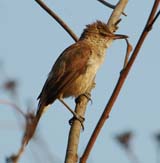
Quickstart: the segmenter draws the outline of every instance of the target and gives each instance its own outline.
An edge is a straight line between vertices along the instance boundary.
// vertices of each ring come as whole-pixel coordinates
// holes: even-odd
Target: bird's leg
[[[73,119],[75,119],[79,120],[83,129],[84,129],[84,127],[83,123],[85,119],[83,119],[85,118],[79,115],[75,112],[66,104],[62,98],[58,98],[59,101],[72,113],[74,117],[70,120],[69,121],[70,124],[72,124]]]
[[[91,94],[89,92],[85,92],[87,93],[81,94],[81,96],[85,96],[90,102],[91,100],[91,105],[92,103]],[[79,98],[78,96],[75,100],[76,103],[79,103]]]

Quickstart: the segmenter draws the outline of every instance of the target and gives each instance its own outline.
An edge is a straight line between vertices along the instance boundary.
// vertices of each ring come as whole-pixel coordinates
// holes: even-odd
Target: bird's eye
[[[102,32],[100,32],[100,35],[104,37],[106,37],[106,33]]]

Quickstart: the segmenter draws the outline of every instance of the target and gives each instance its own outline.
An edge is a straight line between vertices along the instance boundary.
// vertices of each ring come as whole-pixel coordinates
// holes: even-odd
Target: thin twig
[[[11,156],[6,160],[9,162],[10,162],[10,160],[14,163],[18,163],[18,162],[20,158],[24,152],[26,146],[28,142],[25,140],[28,140],[29,141],[32,136],[29,135],[33,135],[34,131],[33,133],[34,125],[34,123],[33,122],[35,118],[34,114],[30,112],[28,113],[26,113],[25,116],[25,130],[21,145],[20,149],[18,150],[17,154],[15,154]]]
[[[17,163],[24,151],[26,146],[32,137],[33,137],[35,129],[35,115],[32,113],[28,114],[24,114],[17,106],[11,103],[5,103],[8,104],[12,106],[17,110],[25,117],[26,123],[25,131],[22,141],[21,146],[17,154],[16,155],[12,155],[12,156],[7,159],[10,160],[15,163]],[[73,32],[62,19],[55,14],[45,3],[40,0],[35,0],[40,6],[60,24],[67,32],[73,39],[73,40],[77,41],[78,39],[78,38]]]
[[[26,121],[26,126],[25,131],[22,142],[21,146],[17,154],[15,155],[13,155],[7,159],[7,161],[11,161],[15,163],[17,163],[24,151],[27,144],[30,140],[32,137],[34,133],[33,134],[34,124],[34,118],[35,120],[34,114],[26,114],[21,111],[21,109],[20,109],[14,104],[3,100],[3,102],[1,99],[0,103],[2,103],[12,106],[14,108],[23,115]],[[35,0],[40,6],[60,24],[67,32],[73,39],[73,40],[77,41],[78,39],[78,38],[73,32],[61,18],[48,7],[45,3],[40,0]]]
[[[14,109],[24,117],[26,117],[25,113],[15,104],[9,101],[0,99],[0,104],[3,104],[11,106],[12,109]]]
[[[128,73],[130,70],[139,52],[141,47],[142,46],[144,41],[146,37],[150,31],[148,31],[148,27],[151,23],[152,25],[151,28],[152,28],[152,27],[154,23],[152,24],[152,21],[154,20],[155,16],[155,14],[157,10],[160,0],[155,0],[154,4],[152,8],[152,10],[148,19],[145,27],[140,37],[134,50],[128,63],[125,70],[124,75],[125,73],[125,79],[126,77],[128,74]]]
[[[112,9],[115,9],[116,5],[112,5],[112,4],[104,0],[97,0],[106,6]],[[125,16],[128,16],[123,12],[121,13]]]
[[[46,12],[60,24],[68,33],[73,39],[75,41],[79,40],[78,39],[78,38],[65,22],[54,12],[42,1],[40,0],[35,0]]]
[[[152,27],[155,22],[160,14],[160,10],[159,10],[156,15],[152,21],[148,26],[147,29],[150,30],[151,30]]]
[[[152,10],[147,22],[146,26],[143,31],[136,46],[128,63],[126,67],[121,73],[115,88],[109,100],[101,117],[97,124],[97,125],[93,133],[83,154],[81,159],[81,163],[85,163],[90,153],[97,138],[106,120],[109,116],[110,110],[111,112],[112,107],[116,100],[124,83],[127,76],[135,60],[142,45],[146,37],[149,32],[147,29],[147,27],[153,20],[159,4],[159,0],[155,0]]]
[[[128,40],[129,39],[125,39],[127,44],[127,48],[125,57],[124,61],[123,70],[125,68],[128,63],[130,52],[132,51],[132,47]]]
[[[112,4],[104,0],[97,0],[106,6],[112,9],[115,9],[116,5],[112,5]]]

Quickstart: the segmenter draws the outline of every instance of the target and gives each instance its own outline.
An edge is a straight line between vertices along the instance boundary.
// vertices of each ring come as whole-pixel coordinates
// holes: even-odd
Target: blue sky
[[[18,80],[19,101],[18,105],[26,111],[26,103],[31,98],[36,109],[37,102],[36,99],[45,81],[49,71],[59,54],[67,47],[74,42],[70,36],[33,0],[16,0],[12,1],[6,0],[0,0],[0,59],[8,77]],[[94,163],[101,162],[119,162],[128,163],[129,161],[124,152],[113,139],[114,134],[127,130],[131,130],[135,133],[133,142],[133,148],[141,163],[154,163],[156,160],[155,144],[152,135],[160,130],[159,123],[160,107],[159,98],[160,86],[159,65],[160,56],[158,54],[160,49],[159,44],[160,40],[159,33],[159,18],[146,40],[142,48],[118,98],[114,106],[109,119],[103,128],[91,154],[89,161]],[[112,92],[118,78],[122,66],[126,48],[125,42],[119,40],[114,42],[107,52],[106,60],[97,75],[96,82],[96,87],[92,92],[92,96],[93,104],[89,104],[86,114],[85,131],[81,133],[81,137],[79,149],[79,153],[82,153],[85,146]],[[107,8],[95,0],[67,1],[63,0],[59,1],[47,0],[46,2],[72,29],[79,37],[86,24],[99,20],[106,22],[112,10]],[[69,129],[68,121],[71,117],[70,113],[57,101],[51,107],[41,120],[39,127],[40,132],[48,145],[51,152],[58,162],[63,162],[66,148]],[[122,16],[122,21],[119,29],[117,33],[129,35],[129,41],[134,47],[142,31],[154,1],[145,2],[136,0],[129,2],[125,11],[127,17]],[[22,132],[18,125],[14,113],[6,105],[0,105],[0,127],[2,128],[0,134],[0,162],[4,163],[4,158],[17,151],[21,142]],[[37,141],[37,145],[33,140],[29,145],[19,163],[36,163],[32,156],[34,148],[39,148],[36,153],[40,151],[44,153],[42,144]],[[7,94],[2,91],[0,93],[0,99],[10,99]],[[74,99],[66,99],[67,103],[74,109]],[[4,78],[0,77],[2,83]],[[22,122],[20,118],[18,123]],[[111,1],[115,3],[118,1]]]

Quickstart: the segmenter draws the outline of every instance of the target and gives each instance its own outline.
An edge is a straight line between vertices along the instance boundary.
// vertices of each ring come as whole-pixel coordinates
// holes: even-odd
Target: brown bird
[[[106,24],[100,21],[98,21],[92,24],[87,25],[83,32],[78,41],[64,50],[55,63],[52,68],[40,94],[38,97],[39,101],[38,110],[36,116],[36,123],[37,125],[40,118],[48,106],[53,103],[57,98],[66,106],[65,101],[64,103],[63,98],[72,96],[76,98],[80,95],[85,94],[87,89],[91,84],[100,66],[103,62],[105,57],[107,47],[109,47],[111,40],[116,39],[123,39],[128,36],[122,35],[116,35],[111,32],[108,28]],[[68,108],[74,115],[78,119],[79,119],[78,115]]]

